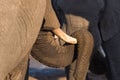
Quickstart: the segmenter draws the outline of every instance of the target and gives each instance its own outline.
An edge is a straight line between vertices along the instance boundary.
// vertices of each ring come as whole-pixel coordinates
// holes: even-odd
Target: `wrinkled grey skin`
[[[19,65],[17,64],[21,65],[20,61],[21,62],[26,56],[28,56],[30,49],[31,51],[32,46],[34,43],[38,35],[39,31],[41,27],[40,26],[42,23],[43,18],[45,10],[46,2],[45,0],[0,0],[0,80],[4,80],[7,75],[13,70]],[[11,79],[14,80],[24,80],[22,79]],[[22,72],[18,74],[21,76],[22,74]],[[24,60],[27,61],[28,59]]]

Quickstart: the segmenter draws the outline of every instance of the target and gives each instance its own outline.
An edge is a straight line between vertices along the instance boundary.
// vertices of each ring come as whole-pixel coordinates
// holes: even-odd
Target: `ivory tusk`
[[[68,35],[59,28],[52,30],[54,34],[55,34],[59,37],[61,37],[59,38],[66,42],[72,44],[77,44],[77,39],[72,37]]]

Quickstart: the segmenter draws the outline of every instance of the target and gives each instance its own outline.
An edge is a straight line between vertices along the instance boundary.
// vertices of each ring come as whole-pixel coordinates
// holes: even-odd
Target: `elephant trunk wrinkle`
[[[75,80],[85,80],[86,75],[88,70],[89,64],[90,59],[93,48],[93,38],[90,32],[84,29],[82,29],[74,33],[74,37],[77,38],[78,42],[77,49],[77,55],[76,64],[75,61],[73,65],[72,63],[72,67],[76,67],[73,69],[75,69],[72,76],[73,76]]]

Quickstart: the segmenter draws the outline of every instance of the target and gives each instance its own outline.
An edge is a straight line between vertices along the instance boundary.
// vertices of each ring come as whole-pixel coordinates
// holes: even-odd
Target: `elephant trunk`
[[[74,72],[72,76],[74,76],[74,80],[85,80],[87,72],[89,67],[90,59],[93,48],[93,38],[90,32],[85,29],[81,29],[79,32],[75,32],[73,35],[76,39],[77,37],[78,42],[77,51],[78,52],[77,56],[76,61],[75,60],[71,67],[75,67],[73,68],[74,70]]]

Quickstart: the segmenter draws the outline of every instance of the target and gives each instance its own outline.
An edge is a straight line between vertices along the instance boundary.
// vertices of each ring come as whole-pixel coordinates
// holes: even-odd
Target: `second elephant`
[[[74,72],[71,76],[71,79],[69,80],[85,80],[86,75],[89,65],[89,60],[92,52],[93,46],[93,38],[91,34],[90,35],[89,31],[83,28],[81,28],[81,29],[77,31],[72,34],[73,37],[77,38],[78,42],[78,44],[74,45],[69,44],[65,44],[62,46],[56,42],[55,38],[52,36],[55,36],[51,33],[53,32],[47,31],[40,31],[39,35],[36,42],[33,47],[31,55],[36,59],[42,63],[49,66],[56,67],[65,67],[69,65],[73,65],[74,67]]]

